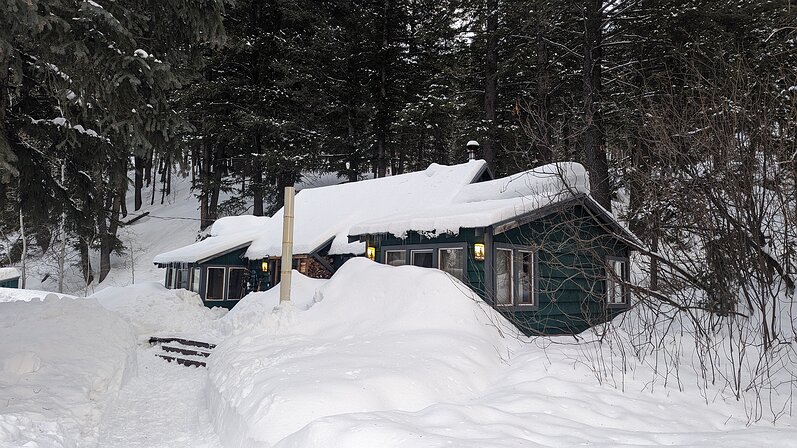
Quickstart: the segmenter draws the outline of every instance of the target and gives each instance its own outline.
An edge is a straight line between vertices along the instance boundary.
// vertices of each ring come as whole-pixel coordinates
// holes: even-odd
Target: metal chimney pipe
[[[475,160],[476,158],[476,153],[480,146],[478,142],[474,140],[469,140],[471,141],[467,142],[466,147],[468,150],[468,160]]]

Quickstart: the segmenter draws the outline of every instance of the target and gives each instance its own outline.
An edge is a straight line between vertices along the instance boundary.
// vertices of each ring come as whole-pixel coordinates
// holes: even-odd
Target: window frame
[[[235,266],[231,266],[226,268],[225,277],[225,291],[224,289],[225,296],[225,300],[234,301],[239,301],[243,298],[244,294],[239,298],[231,298],[229,289],[230,283],[230,276],[233,270],[241,270],[245,273],[249,271],[249,269],[245,267]],[[243,275],[241,279],[242,280],[241,285],[245,290],[246,284],[245,280],[243,282],[244,277]]]
[[[463,282],[465,282],[467,278],[467,257],[468,255],[467,250],[467,246],[464,247],[448,245],[436,248],[437,260],[435,264],[433,259],[433,264],[437,266],[437,269],[447,273],[453,277]],[[460,250],[462,255],[462,262],[460,268],[462,271],[462,279],[449,272],[441,268],[441,252],[444,250]]]
[[[514,255],[514,251],[512,248],[502,247],[495,247],[495,254],[494,258],[495,262],[494,270],[495,284],[494,290],[495,294],[494,302],[497,307],[504,308],[510,308],[515,307],[515,291],[514,291],[516,282],[515,280]],[[510,297],[509,303],[498,303],[498,280],[497,263],[499,251],[509,252],[509,269],[510,273],[509,277],[510,283],[509,289]]]
[[[165,278],[164,283],[165,288],[169,289],[173,289],[172,285],[173,283],[174,272],[173,270],[174,268],[170,266],[169,265],[166,269],[166,274]]]
[[[206,269],[207,273],[205,281],[205,295],[204,300],[211,302],[222,302],[226,300],[227,288],[227,268],[223,266],[208,266]],[[209,282],[211,277],[210,272],[211,269],[220,269],[224,271],[224,273],[222,276],[222,298],[215,298],[211,299],[208,297],[209,289]]]
[[[174,289],[184,289],[188,290],[190,286],[190,281],[191,269],[184,267],[176,268],[173,276],[174,280]],[[185,274],[187,278],[185,284],[186,282],[186,288],[180,288],[181,273]]]
[[[418,267],[422,267],[426,268],[426,266],[420,266],[414,264],[414,255],[417,253],[427,253],[431,255],[431,264],[430,268],[434,268],[436,264],[436,254],[434,248],[417,248],[409,250],[409,265]]]
[[[539,310],[539,249],[531,245],[524,245],[501,243],[494,243],[492,260],[493,266],[493,296],[492,301],[495,306],[503,310],[526,311]],[[497,292],[498,291],[496,262],[497,258],[497,251],[504,250],[511,252],[512,285],[511,294],[511,304],[497,304]],[[517,288],[520,283],[520,263],[515,263],[520,253],[527,253],[531,255],[531,266],[530,295],[532,299],[532,303],[519,303],[520,299]]]
[[[392,266],[403,266],[407,265],[407,250],[405,249],[387,249],[383,251],[383,257],[382,259],[384,264]],[[388,263],[387,257],[389,253],[403,253],[403,264],[397,265],[395,265]]]
[[[191,270],[190,286],[190,290],[199,294],[201,286],[201,273],[202,267],[193,267]]]
[[[624,308],[630,306],[630,292],[627,285],[630,281],[630,259],[626,257],[608,256],[606,258],[607,263],[604,268],[605,278],[604,286],[605,290],[604,299],[607,307],[612,308]],[[622,272],[620,276],[620,283],[622,302],[610,302],[609,291],[614,291],[616,285],[614,265],[617,261],[623,263]],[[611,267],[612,275],[606,270]]]

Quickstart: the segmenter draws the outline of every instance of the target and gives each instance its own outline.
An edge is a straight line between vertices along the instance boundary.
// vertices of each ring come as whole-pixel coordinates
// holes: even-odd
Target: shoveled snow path
[[[156,357],[157,350],[153,348],[140,348],[138,354],[138,375],[122,388],[117,399],[109,407],[100,426],[99,448],[177,448],[188,447],[197,448],[222,446],[210,422],[205,402],[205,389],[207,385],[207,372],[205,368],[183,367]]]

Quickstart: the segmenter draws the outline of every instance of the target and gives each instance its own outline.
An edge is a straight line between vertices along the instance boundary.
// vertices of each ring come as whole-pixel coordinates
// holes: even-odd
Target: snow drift
[[[0,303],[0,340],[12,342],[0,344],[0,389],[3,398],[0,413],[0,446],[63,447],[90,446],[97,441],[97,425],[106,406],[116,395],[121,386],[135,369],[135,339],[129,325],[115,314],[101,307],[94,299],[60,299],[53,296],[43,300],[17,301]]]
[[[314,296],[315,304],[305,312],[294,308],[278,309],[269,325],[231,337],[217,347],[209,364],[209,408],[217,431],[227,446],[270,446],[318,419],[339,414],[388,410],[417,411],[435,403],[461,401],[477,396],[493,381],[501,363],[517,340],[504,334],[515,330],[465,286],[442,271],[407,266],[391,267],[356,258],[346,263]]]

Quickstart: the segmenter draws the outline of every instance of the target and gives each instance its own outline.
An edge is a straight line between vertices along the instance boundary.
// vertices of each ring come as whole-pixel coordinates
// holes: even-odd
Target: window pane
[[[208,268],[207,273],[207,277],[206,300],[224,300],[224,292],[225,268]]]
[[[188,289],[189,283],[189,269],[177,269],[177,274],[175,286],[176,289]]]
[[[532,289],[534,275],[533,270],[533,256],[532,252],[516,251],[515,265],[518,272],[518,281],[516,293],[519,304],[528,305],[534,304],[533,287]]]
[[[439,269],[449,273],[456,278],[464,281],[464,267],[465,263],[464,256],[464,250],[460,248],[444,248],[439,250]]]
[[[496,303],[499,305],[512,305],[512,251],[505,249],[497,249],[495,266],[496,272]]]
[[[228,293],[228,300],[238,300],[244,295],[245,289],[245,283],[244,279],[246,271],[245,269],[233,268],[229,268]]]
[[[193,273],[191,287],[191,291],[195,292],[199,292],[199,288],[201,275],[201,268],[198,268],[198,267],[193,269]]]
[[[607,282],[607,299],[609,304],[620,304],[625,303],[625,297],[624,288],[622,281],[625,277],[625,261],[619,260],[611,260],[610,265],[612,272],[609,274]]]
[[[385,263],[389,265],[395,266],[406,265],[406,251],[402,250],[397,250],[393,251],[385,251]]]
[[[171,289],[172,287],[172,276],[173,268],[166,268],[165,287]]]
[[[412,251],[412,263],[414,266],[425,267],[429,268],[433,267],[433,254],[431,250],[427,251]]]

